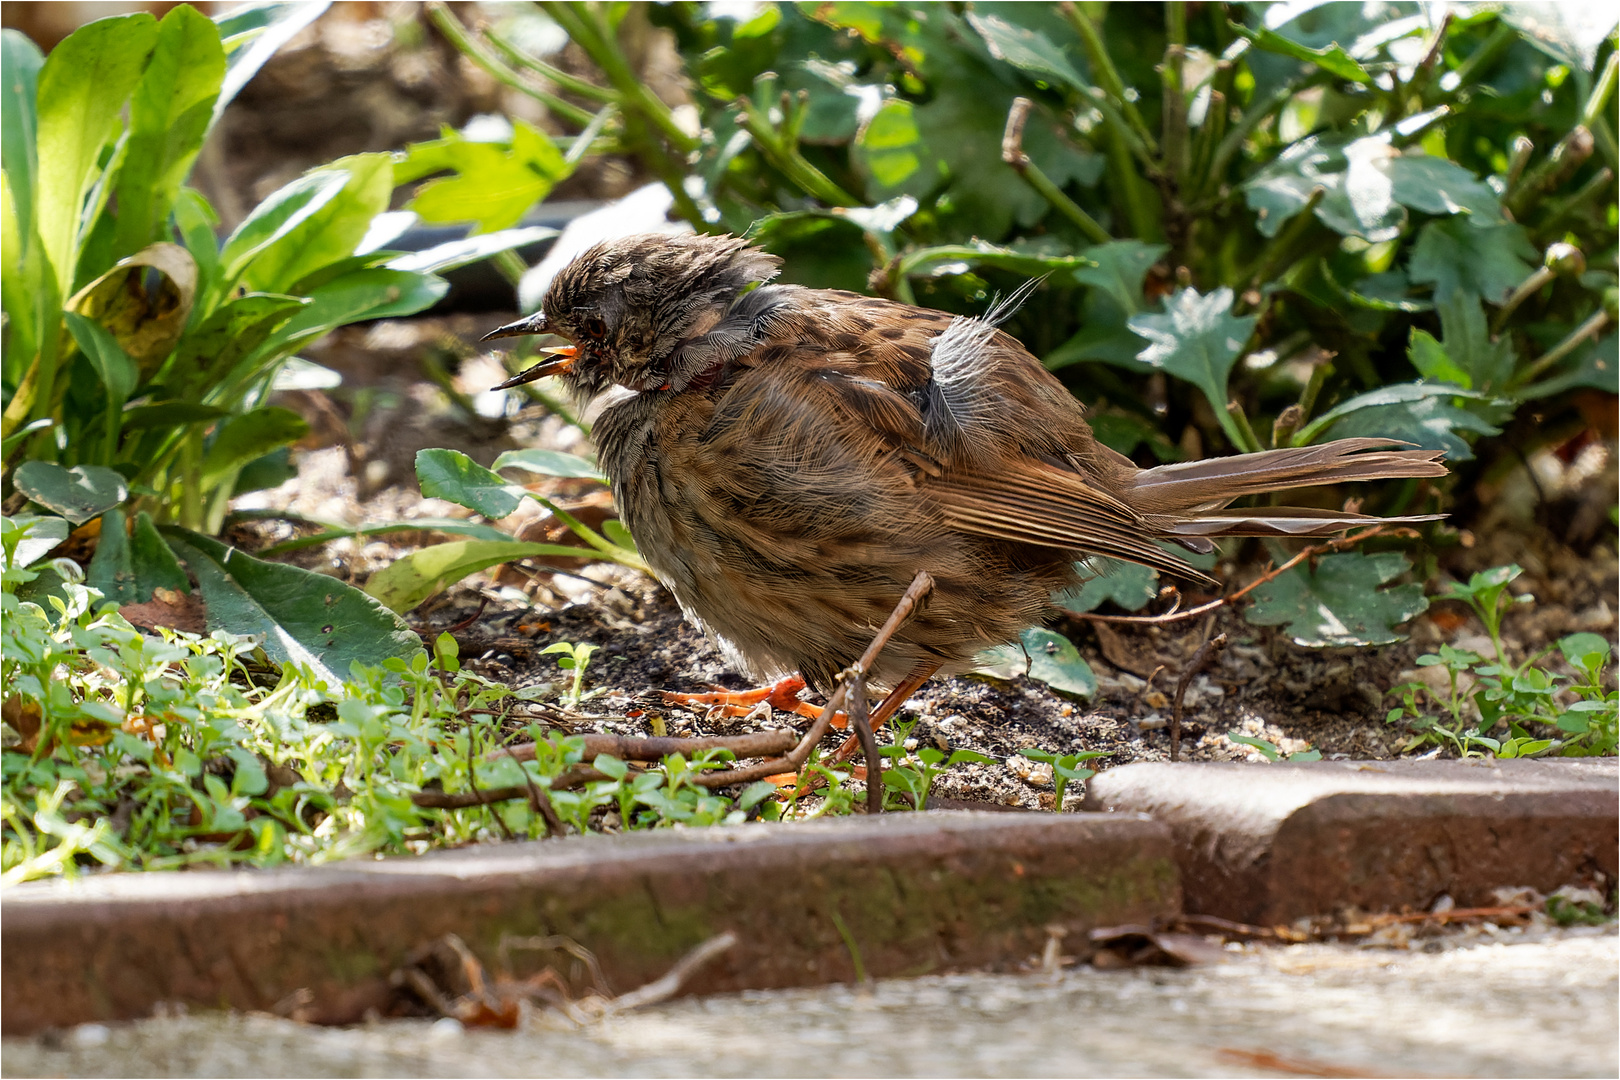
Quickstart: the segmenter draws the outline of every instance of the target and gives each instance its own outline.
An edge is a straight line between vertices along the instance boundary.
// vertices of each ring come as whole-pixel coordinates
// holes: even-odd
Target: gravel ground
[[[1234,951],[1227,962],[1190,968],[1074,969],[1057,974],[963,975],[678,1000],[579,1028],[552,1014],[533,1017],[516,1031],[467,1030],[454,1021],[391,1021],[350,1029],[315,1029],[270,1016],[213,1014],[171,1017],[112,1027],[93,1025],[3,1043],[0,1073],[6,1076],[845,1076],[1614,1076],[1620,1067],[1616,1041],[1620,946],[1612,926],[1514,935],[1473,932],[1426,940],[1407,950],[1316,944]]]

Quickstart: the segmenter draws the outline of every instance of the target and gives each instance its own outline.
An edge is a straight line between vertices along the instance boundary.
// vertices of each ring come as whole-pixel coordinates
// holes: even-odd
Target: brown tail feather
[[[1415,449],[1389,450],[1384,447],[1411,445],[1394,440],[1371,438],[1347,438],[1318,446],[1282,449],[1161,466],[1137,473],[1131,502],[1144,513],[1178,515],[1204,508],[1220,507],[1240,496],[1347,481],[1444,476],[1447,472],[1439,451]],[[1256,533],[1247,535],[1318,535],[1311,533]],[[1341,529],[1357,523],[1349,520]],[[1246,535],[1237,533],[1207,535]]]

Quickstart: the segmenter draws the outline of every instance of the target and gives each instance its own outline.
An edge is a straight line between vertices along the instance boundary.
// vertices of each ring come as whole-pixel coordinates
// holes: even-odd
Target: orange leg
[[[686,693],[662,692],[664,704],[678,704],[693,708],[718,708],[721,716],[745,716],[761,702],[768,702],[772,708],[793,713],[814,720],[820,716],[821,708],[799,699],[798,695],[807,685],[801,677],[793,675],[779,681],[772,686],[737,692]],[[847,718],[840,711],[832,720],[833,726],[842,729],[847,725]]]

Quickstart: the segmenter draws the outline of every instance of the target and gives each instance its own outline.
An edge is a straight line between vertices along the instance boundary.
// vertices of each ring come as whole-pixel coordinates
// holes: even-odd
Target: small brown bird
[[[823,693],[863,651],[920,569],[935,579],[926,607],[894,636],[868,678],[906,695],[937,671],[962,671],[982,649],[1013,640],[1050,612],[1050,595],[1079,581],[1075,560],[1089,553],[1124,559],[1207,584],[1213,581],[1155,542],[1158,538],[1203,552],[1222,536],[1321,536],[1380,519],[1304,508],[1225,509],[1237,497],[1334,482],[1445,475],[1437,451],[1385,449],[1392,441],[1363,438],[1143,469],[1095,440],[1078,400],[1015,339],[996,329],[996,315],[963,317],[842,291],[770,284],[781,261],[733,237],[643,235],[592,247],[557,275],[537,316],[501,327],[488,337],[552,333],[574,342],[502,386],[557,373],[582,400],[618,386],[593,428],[601,465],[640,552],[690,617],[747,671],[766,678],[796,671]]]

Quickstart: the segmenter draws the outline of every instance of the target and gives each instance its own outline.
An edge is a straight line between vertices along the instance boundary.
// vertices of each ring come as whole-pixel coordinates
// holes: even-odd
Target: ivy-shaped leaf
[[[1394,552],[1366,555],[1356,551],[1325,556],[1311,569],[1303,564],[1256,589],[1245,618],[1253,625],[1287,625],[1286,632],[1300,645],[1317,647],[1390,644],[1405,638],[1394,627],[1425,611],[1429,605],[1420,584],[1412,583],[1386,588],[1381,587],[1410,570],[1410,563],[1404,555]]]
[[[1083,696],[1091,696],[1096,691],[1096,679],[1092,670],[1069,639],[1052,631],[1036,627],[1024,631],[1019,644],[1007,644],[984,651],[975,660],[974,672],[1002,679],[1011,679],[1024,676],[1046,683],[1054,689]]]
[[[1231,370],[1256,324],[1256,316],[1232,316],[1233,291],[1225,286],[1205,296],[1189,287],[1170,297],[1164,314],[1139,314],[1126,322],[1130,329],[1151,343],[1139,353],[1139,360],[1200,387],[1234,446],[1244,447],[1246,441],[1227,411],[1227,383]]]
[[[1089,612],[1110,601],[1128,611],[1138,611],[1158,594],[1158,573],[1152,568],[1128,561],[1098,556],[1087,560],[1081,566],[1089,578],[1080,585],[1053,596],[1053,604],[1070,611]]]
[[[1437,302],[1442,302],[1454,292],[1461,290],[1497,305],[1531,273],[1538,254],[1521,225],[1509,222],[1481,228],[1461,218],[1447,218],[1429,222],[1420,231],[1409,263],[1409,276],[1414,283],[1433,283]]]

